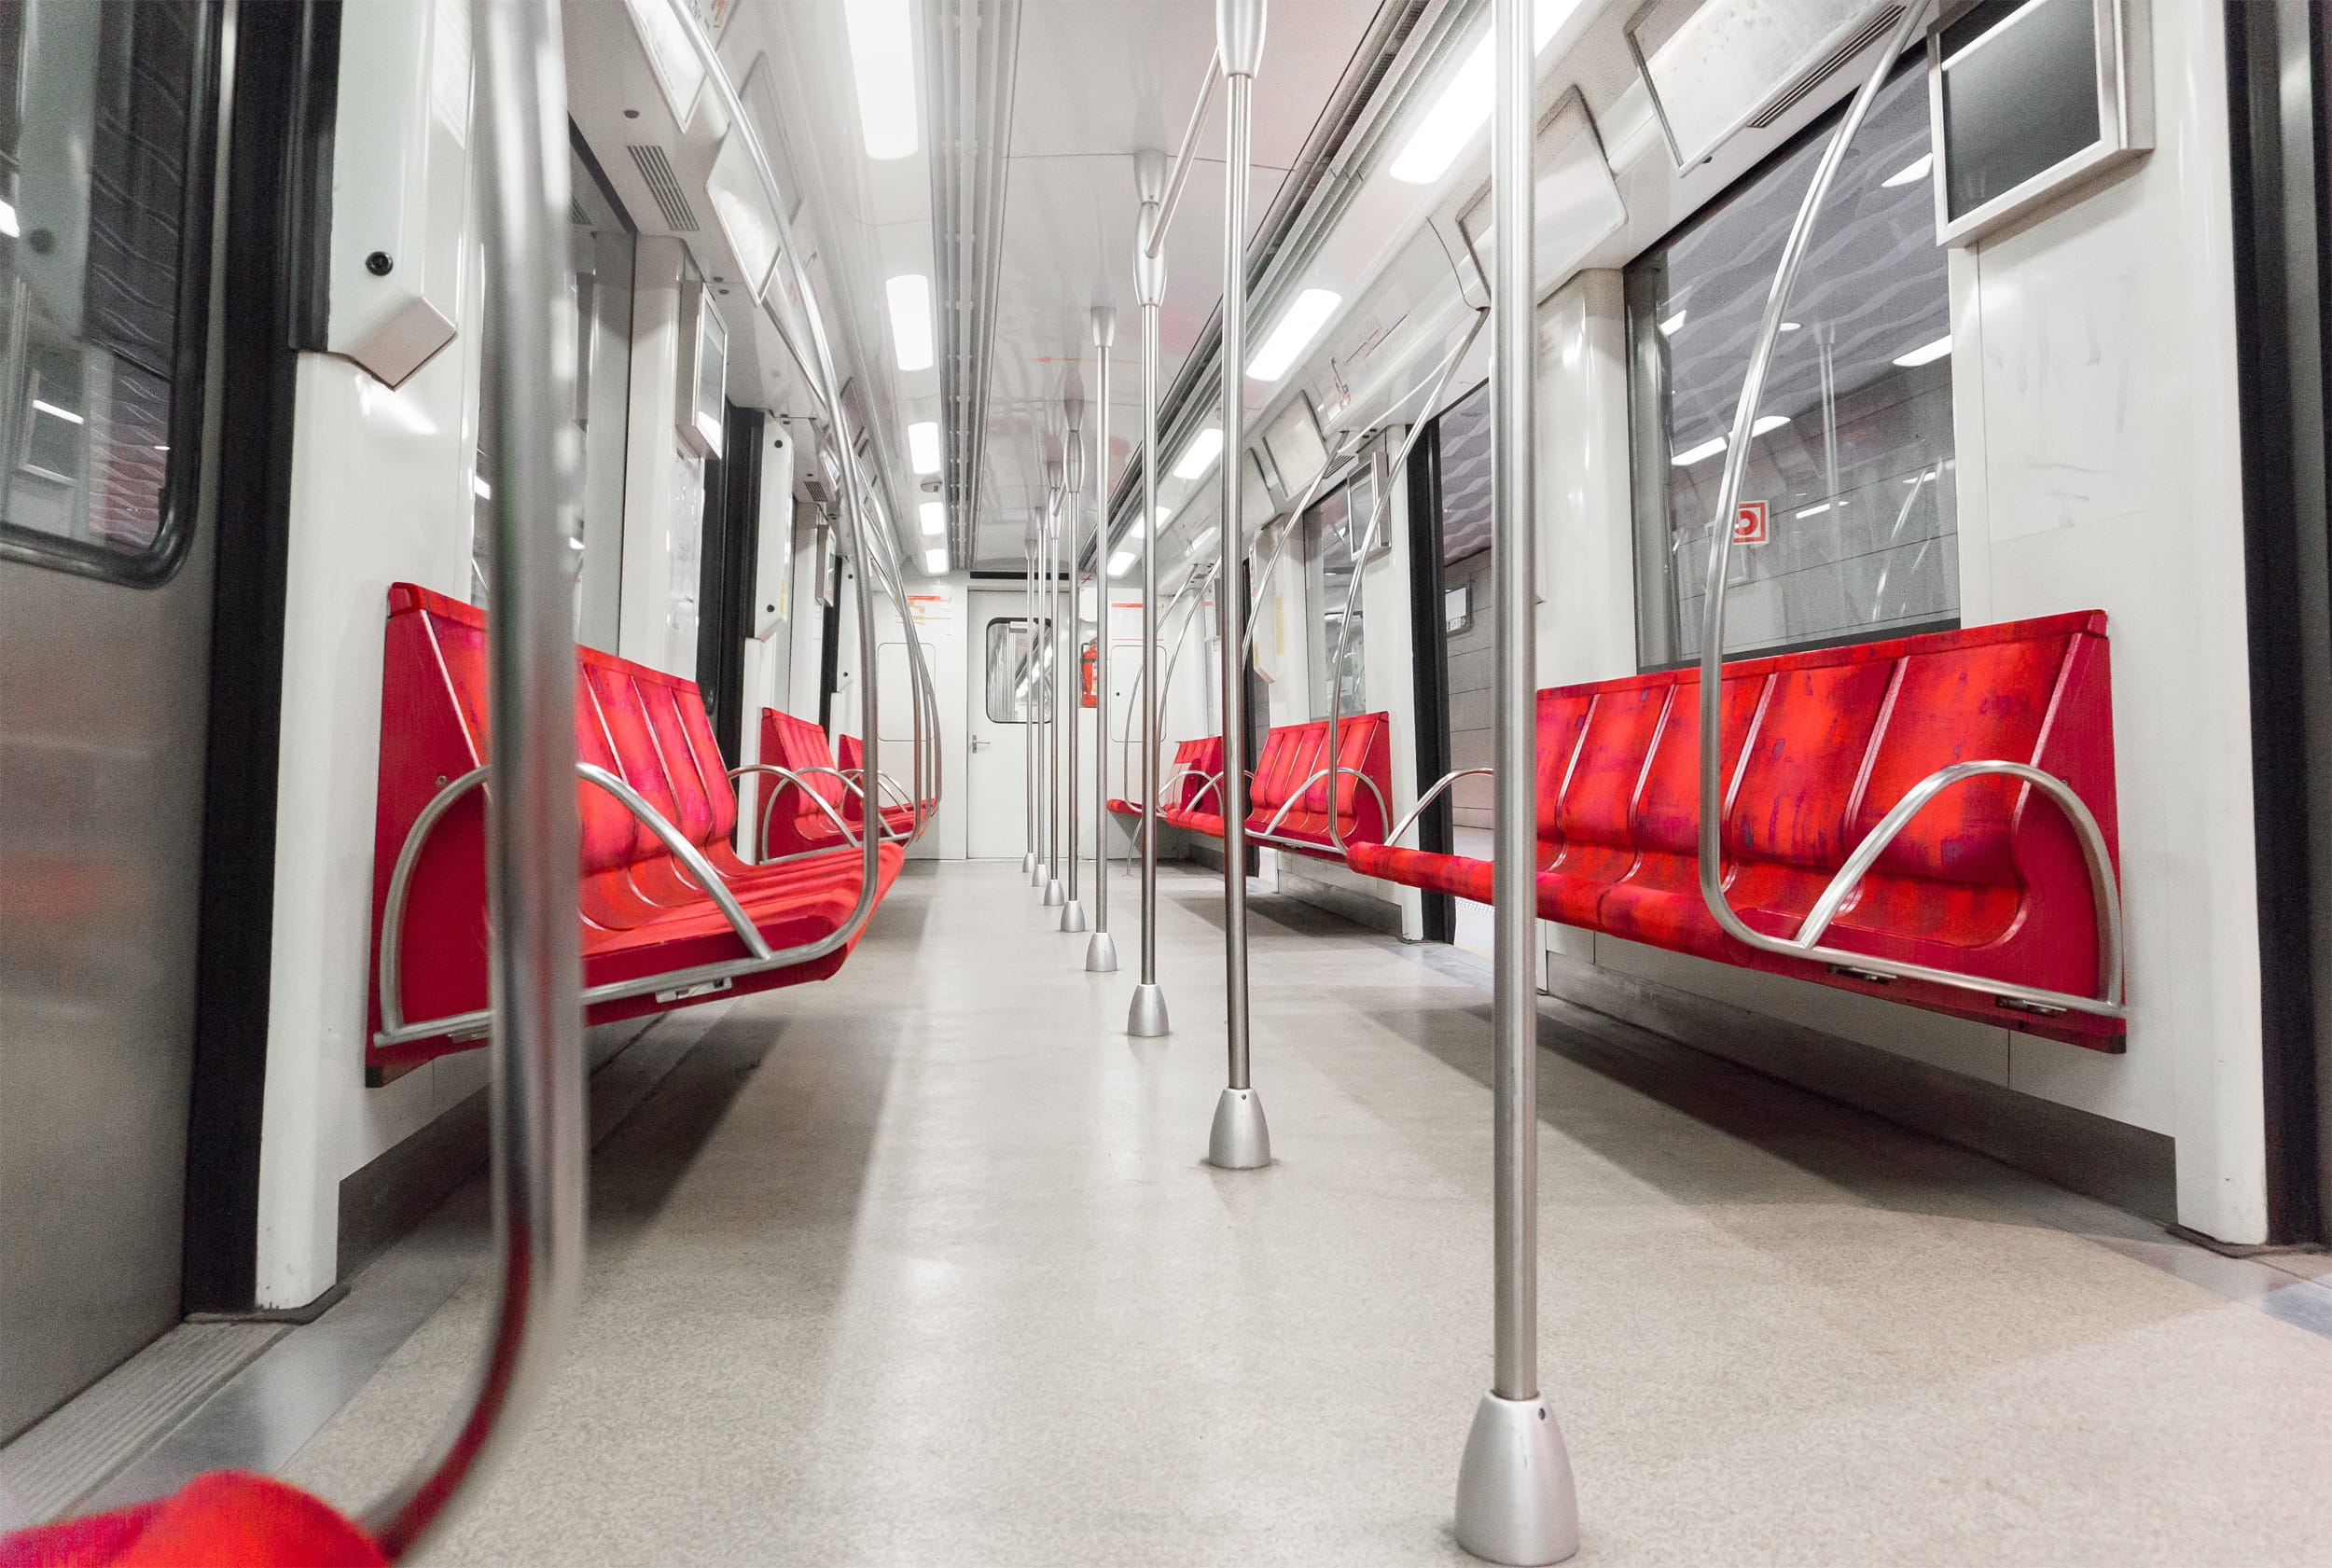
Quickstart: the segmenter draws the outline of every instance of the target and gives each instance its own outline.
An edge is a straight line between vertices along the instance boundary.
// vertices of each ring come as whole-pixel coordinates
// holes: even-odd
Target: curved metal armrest
[[[2122,1001],[2124,955],[2121,908],[2110,853],[2097,821],[2086,803],[2064,781],[2032,765],[2002,760],[1953,763],[1929,775],[1909,791],[1853,851],[1807,914],[1797,935],[1784,944],[1801,952],[1818,952],[1818,942],[1880,856],[1919,813],[1947,788],[1973,778],[2002,775],[2018,778],[2038,789],[2058,806],[2074,828],[2087,864],[2099,926],[2101,995],[2094,1000],[2117,1007]],[[2022,999],[2058,1005],[2053,993],[2034,992]],[[1984,988],[2013,995],[2020,989],[1988,981]]]
[[[1388,845],[1393,844],[1418,821],[1425,810],[1458,780],[1469,776],[1492,776],[1495,770],[1488,766],[1453,770],[1442,776],[1388,832],[1384,841]]]
[[[401,930],[409,881],[427,840],[448,811],[465,795],[486,783],[490,769],[480,766],[444,785],[417,816],[401,845],[384,904],[377,971],[382,1034],[395,1034],[404,1028],[399,994],[401,979]],[[702,851],[623,780],[593,764],[577,762],[577,776],[613,796],[650,829],[713,899],[755,959],[770,959],[773,951]]]
[[[1218,771],[1201,776],[1203,781],[1200,788],[1184,809],[1193,810],[1211,789],[1216,794],[1219,807],[1225,773]]]
[[[767,774],[779,777],[799,789],[804,796],[814,802],[854,848],[860,841],[837,809],[810,784],[801,772],[777,765],[754,763],[729,770],[727,776],[732,782],[746,774]],[[759,864],[766,850],[770,820],[784,792],[774,789],[763,804],[760,822],[755,842],[756,861]]]
[[[1159,791],[1162,797],[1185,778],[1198,771],[1187,765],[1177,765],[1173,772],[1159,782]],[[1138,808],[1147,806],[1147,802],[1129,798],[1126,803]],[[1163,806],[1159,806],[1158,810],[1164,810]]]
[[[1334,769],[1320,769],[1293,790],[1263,831],[1266,837],[1275,832],[1284,819],[1301,800],[1312,785],[1329,776],[1331,772],[1350,775],[1360,781],[1377,799],[1382,816],[1389,820],[1391,815],[1381,788],[1361,770],[1347,766],[1340,766]],[[1331,838],[1341,847],[1341,834],[1336,826],[1342,813],[1335,809],[1334,793],[1331,789],[1329,816],[1331,826]]]

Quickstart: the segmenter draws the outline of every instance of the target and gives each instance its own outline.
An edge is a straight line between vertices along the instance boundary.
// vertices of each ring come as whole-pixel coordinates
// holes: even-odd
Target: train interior
[[[2292,0],[0,0],[0,1563],[2332,1563],[2332,14]]]

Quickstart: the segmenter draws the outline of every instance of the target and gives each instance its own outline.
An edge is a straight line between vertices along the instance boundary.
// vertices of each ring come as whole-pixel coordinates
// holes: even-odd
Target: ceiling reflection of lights
[[[7,201],[0,201],[0,236],[14,238],[20,236],[19,223],[15,207]]]
[[[865,146],[868,158],[884,161],[912,156],[919,146],[918,100],[915,79],[911,18],[908,0],[847,0],[845,14]]]
[[[1765,435],[1788,425],[1791,422],[1786,416],[1768,415],[1758,418],[1753,424],[1751,433],[1753,437]]]
[[[1428,185],[1437,181],[1492,115],[1494,94],[1493,39],[1487,33],[1445,87],[1394,160],[1389,172],[1394,179],[1409,184]],[[1543,49],[1562,22],[1576,9],[1581,0],[1537,0],[1534,7],[1534,51]]]
[[[889,278],[885,285],[891,321],[896,366],[902,370],[914,371],[930,368],[934,362],[934,339],[929,278],[917,272]]]
[[[1895,367],[1908,368],[1920,367],[1942,358],[1951,353],[1952,338],[1946,336],[1916,348],[1892,361]]]
[[[1219,456],[1223,443],[1223,434],[1218,426],[1209,426],[1195,437],[1173,466],[1172,472],[1174,477],[1187,480],[1197,480],[1212,468]]]
[[[923,534],[927,536],[935,536],[944,534],[946,527],[945,503],[935,501],[921,503],[919,509],[920,524]]]
[[[87,422],[81,413],[35,397],[32,402],[33,409],[73,424],[82,424]],[[1219,445],[1219,434],[1216,439]]]
[[[1108,575],[1114,577],[1123,576],[1140,558],[1137,551],[1122,550],[1112,555],[1108,563]]]
[[[939,427],[936,422],[921,422],[909,424],[907,431],[911,467],[918,474],[937,473],[942,466],[943,451]]]
[[[1340,295],[1324,288],[1306,288],[1299,294],[1246,367],[1246,376],[1258,381],[1275,382],[1283,378],[1306,348],[1311,344],[1343,300]]]
[[[1688,312],[1681,310],[1673,315],[1658,323],[1658,330],[1664,336],[1673,336],[1686,322]]]
[[[1220,531],[1218,527],[1211,525],[1191,541],[1188,553],[1191,558],[1197,558],[1212,548],[1219,536]]]
[[[1721,435],[1676,453],[1672,458],[1673,465],[1680,467],[1692,465],[1721,453],[1728,448],[1728,437]]]
[[[1909,185],[1926,178],[1929,174],[1933,164],[1933,153],[1923,155],[1894,174],[1881,181],[1882,187],[1898,187]]]

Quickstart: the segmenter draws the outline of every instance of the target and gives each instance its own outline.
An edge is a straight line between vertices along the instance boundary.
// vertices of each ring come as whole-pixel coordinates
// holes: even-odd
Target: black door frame
[[[1437,418],[1418,439],[1407,465],[1410,575],[1413,714],[1416,741],[1416,793],[1423,798],[1450,770],[1449,679],[1443,601],[1440,425]],[[1420,849],[1448,854],[1454,846],[1451,797],[1446,792],[1423,812],[1416,826]],[[1423,938],[1446,943],[1455,940],[1455,903],[1449,894],[1429,891],[1423,893]]]

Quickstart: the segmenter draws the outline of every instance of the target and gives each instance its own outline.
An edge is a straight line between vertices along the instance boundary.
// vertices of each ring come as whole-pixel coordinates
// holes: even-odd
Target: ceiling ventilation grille
[[[682,188],[666,152],[655,145],[629,145],[627,150],[652,196],[668,229],[674,232],[699,232],[700,223]]]
[[[1818,62],[1805,71],[1779,98],[1747,122],[1750,128],[1764,129],[1777,122],[1833,74],[1888,32],[1901,17],[1902,7],[1889,5],[1873,13],[1867,21]]]
[[[570,224],[575,227],[589,228],[590,221],[589,215],[578,201],[571,200],[570,208]]]

